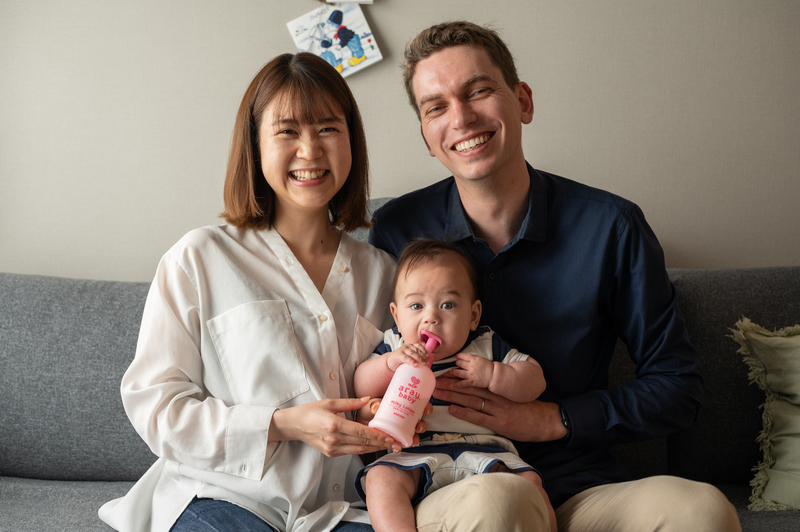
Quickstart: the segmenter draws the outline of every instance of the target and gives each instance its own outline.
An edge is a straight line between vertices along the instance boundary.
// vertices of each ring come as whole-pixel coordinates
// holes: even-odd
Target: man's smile
[[[483,144],[487,142],[495,133],[486,133],[478,136],[458,143],[454,146],[454,150],[462,153],[470,151]]]

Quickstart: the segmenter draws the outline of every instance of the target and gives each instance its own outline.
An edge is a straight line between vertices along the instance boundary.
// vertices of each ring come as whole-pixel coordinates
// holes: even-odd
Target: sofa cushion
[[[137,480],[155,459],[125,416],[120,396],[120,378],[133,358],[145,299],[149,284],[82,280],[2,273],[0,279],[0,372],[4,377],[4,387],[0,396],[0,475],[44,479],[81,480]]]
[[[757,512],[748,510],[747,506],[751,490],[747,484],[739,483],[735,484],[723,484],[717,486],[720,490],[736,508],[743,532],[796,532],[800,520],[800,512]]]
[[[380,197],[378,198],[372,198],[368,200],[368,208],[370,215],[370,219],[373,213],[391,199],[390,197]],[[364,228],[360,228],[349,233],[356,239],[367,243],[368,237],[368,229]]]
[[[0,514],[0,531],[29,532],[54,531],[108,532],[110,528],[100,520],[97,513],[100,506],[111,499],[124,496],[132,486],[134,482],[96,482],[36,480],[6,477],[0,477],[0,500],[2,504]]]
[[[756,439],[761,429],[761,417],[757,407],[764,402],[763,393],[748,384],[747,369],[735,353],[736,347],[730,338],[730,327],[745,315],[765,327],[776,328],[795,322],[800,314],[800,286],[797,267],[772,267],[764,268],[717,270],[670,270],[670,276],[676,287],[680,309],[686,318],[689,335],[699,354],[704,382],[704,403],[697,420],[692,426],[669,437],[669,474],[716,484],[747,483],[752,479],[752,468],[758,463],[761,454]]]
[[[800,324],[771,332],[745,318],[737,322],[734,337],[749,369],[749,379],[767,394],[763,410],[763,429],[758,439],[764,457],[756,469],[750,508],[754,510],[800,509]]]

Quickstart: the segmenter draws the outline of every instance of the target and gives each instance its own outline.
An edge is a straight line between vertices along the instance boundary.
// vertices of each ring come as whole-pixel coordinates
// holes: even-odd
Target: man
[[[455,403],[450,409],[454,416],[482,425],[515,441],[522,458],[540,471],[557,516],[559,530],[740,530],[734,508],[715,487],[674,477],[658,477],[633,481],[609,453],[610,445],[665,436],[694,422],[702,401],[702,381],[697,368],[697,356],[688,338],[658,242],[637,206],[622,198],[529,167],[521,145],[522,126],[532,121],[534,109],[530,87],[518,79],[511,53],[495,32],[467,22],[439,24],[420,33],[406,48],[404,78],[410,101],[420,119],[422,138],[430,151],[454,176],[394,200],[376,212],[370,242],[397,256],[409,240],[421,236],[446,239],[461,247],[472,259],[479,271],[484,312],[482,322],[496,330],[505,340],[540,361],[549,386],[537,402],[517,404],[482,390],[455,389],[446,378],[439,381],[434,398]],[[637,366],[637,379],[611,392],[607,390],[609,361],[618,337],[624,340]],[[449,504],[462,496],[451,490],[444,504],[426,500],[424,512],[435,504],[439,511],[463,514],[470,509]]]

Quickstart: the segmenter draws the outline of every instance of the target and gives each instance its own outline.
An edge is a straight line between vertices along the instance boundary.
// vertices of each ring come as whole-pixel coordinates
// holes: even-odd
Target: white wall
[[[494,24],[514,51],[521,77],[533,87],[536,113],[524,134],[525,152],[532,165],[614,192],[639,203],[662,241],[670,267],[713,268],[800,264],[800,148],[800,3],[792,0],[568,1],[379,0],[363,8],[384,55],[384,61],[347,79],[360,104],[369,140],[374,196],[401,194],[447,176],[447,171],[427,155],[401,85],[399,64],[404,43],[432,23],[459,18]],[[0,271],[121,280],[151,280],[159,256],[188,229],[216,222],[234,115],[243,91],[256,71],[275,54],[296,50],[284,23],[320,5],[316,0],[139,0],[130,3],[119,0],[0,0]]]

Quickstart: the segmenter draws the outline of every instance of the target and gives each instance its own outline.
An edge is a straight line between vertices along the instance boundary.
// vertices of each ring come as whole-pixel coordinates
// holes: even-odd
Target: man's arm
[[[689,339],[684,320],[678,308],[676,291],[668,277],[661,247],[639,208],[634,205],[625,212],[625,221],[610,259],[611,289],[608,294],[606,314],[611,318],[614,333],[626,343],[629,356],[636,365],[636,378],[610,391],[593,391],[560,400],[572,426],[570,445],[598,447],[667,436],[693,423],[702,404],[703,382],[698,370],[698,356]]]
[[[482,414],[455,407],[450,410],[454,416],[488,427],[505,436],[520,441],[541,442],[563,437],[567,434],[558,409],[562,407],[571,425],[569,447],[606,447],[614,444],[663,437],[691,424],[695,419],[702,402],[702,379],[698,373],[697,355],[688,338],[683,319],[677,307],[676,293],[667,275],[660,246],[638,208],[633,207],[626,214],[626,224],[615,240],[608,266],[611,288],[604,302],[605,310],[614,332],[626,342],[630,356],[636,365],[636,379],[611,391],[599,388],[572,395],[563,394],[553,403],[534,402],[523,404],[510,404],[497,396],[489,397],[485,391],[453,388],[453,383],[440,380],[434,397],[471,408],[479,408],[483,398],[485,405]],[[599,354],[592,351],[582,356],[583,364],[597,367]]]

